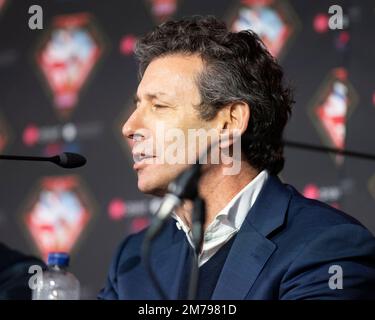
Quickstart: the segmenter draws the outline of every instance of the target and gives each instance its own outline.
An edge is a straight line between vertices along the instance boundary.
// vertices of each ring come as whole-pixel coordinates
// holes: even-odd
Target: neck
[[[223,167],[220,165],[213,165],[203,173],[199,185],[199,193],[206,205],[206,221],[204,227],[205,230],[215,218],[219,211],[223,209],[234,196],[239,192],[258,175],[259,171],[251,167],[246,161],[242,161],[241,165],[241,169],[239,173],[235,175],[223,175],[222,171]],[[191,226],[191,219],[192,201],[186,201],[175,211],[179,216],[187,225]]]

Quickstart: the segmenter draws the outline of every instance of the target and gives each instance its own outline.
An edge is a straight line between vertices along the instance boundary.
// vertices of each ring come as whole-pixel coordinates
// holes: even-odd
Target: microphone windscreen
[[[64,152],[58,156],[58,161],[55,163],[64,168],[75,168],[80,167],[86,164],[86,158],[79,154],[67,152]]]

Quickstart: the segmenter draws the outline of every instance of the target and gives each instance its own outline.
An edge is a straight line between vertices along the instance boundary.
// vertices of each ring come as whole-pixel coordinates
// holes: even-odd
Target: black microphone
[[[0,155],[0,160],[10,160],[33,161],[46,161],[54,163],[59,166],[65,168],[77,168],[85,165],[87,161],[86,158],[81,155],[76,153],[64,152],[62,154],[50,157],[41,157],[27,156],[5,155]]]
[[[149,227],[149,229],[147,233],[150,238],[154,238],[161,230],[166,221],[170,216],[173,210],[180,205],[183,199],[195,200],[198,195],[198,185],[199,179],[201,175],[201,163],[196,163],[194,164],[181,173],[180,172],[179,176],[168,185],[168,192],[162,201],[160,206],[155,215],[153,222]]]

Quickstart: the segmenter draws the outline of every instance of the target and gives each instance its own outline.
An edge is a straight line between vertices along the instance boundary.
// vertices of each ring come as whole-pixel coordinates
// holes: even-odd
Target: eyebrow
[[[167,96],[168,98],[168,94],[163,92],[157,92],[155,93],[151,93],[145,94],[146,98],[149,100],[156,99],[154,98],[160,99],[160,96]],[[140,100],[140,99],[136,92],[133,97],[133,103],[135,104],[141,101]],[[164,102],[167,103],[167,101]]]

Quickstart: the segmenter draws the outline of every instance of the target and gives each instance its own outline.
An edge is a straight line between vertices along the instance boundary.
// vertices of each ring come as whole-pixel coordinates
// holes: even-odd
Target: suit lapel
[[[186,236],[183,232],[177,232],[176,241],[171,245],[163,250],[153,257],[152,266],[154,270],[157,270],[157,275],[163,289],[167,294],[169,299],[178,299],[179,286],[181,281],[182,273],[184,269],[184,265],[189,248],[189,245],[187,241]],[[157,252],[156,250],[153,252]]]
[[[270,176],[253,206],[249,212],[241,228],[237,234],[229,254],[224,265],[213,294],[212,299],[220,300],[225,299],[244,299],[262,270],[267,261],[276,248],[275,244],[266,237],[280,227],[281,227],[284,221],[291,195],[290,191],[282,184],[278,178],[274,176]]]
[[[267,260],[275,249],[275,245],[270,241],[261,236],[249,223],[245,222],[243,227],[237,235],[230,252],[224,265],[217,284],[213,294],[212,299],[217,300],[227,299],[230,300],[240,300],[244,298],[259,274]]]

